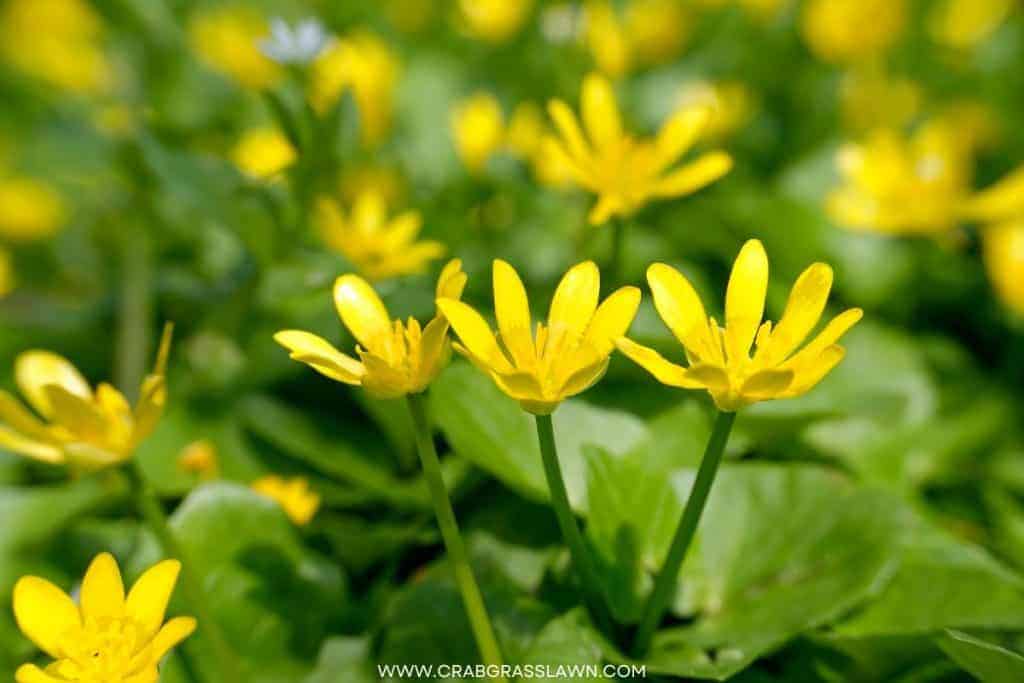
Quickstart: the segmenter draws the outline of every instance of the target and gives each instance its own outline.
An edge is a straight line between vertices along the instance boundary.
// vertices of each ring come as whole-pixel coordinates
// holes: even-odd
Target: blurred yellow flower
[[[607,0],[593,0],[586,5],[585,24],[585,41],[599,71],[611,78],[616,79],[628,73],[631,67],[631,51],[625,28],[619,19],[615,10]]]
[[[682,388],[708,390],[720,411],[732,412],[755,402],[799,396],[816,386],[844,357],[845,350],[835,342],[863,317],[861,309],[850,309],[833,318],[813,340],[797,350],[817,325],[825,308],[833,280],[832,268],[822,263],[815,263],[804,271],[794,285],[781,319],[774,328],[769,320],[762,324],[768,281],[768,258],[759,240],[750,240],[742,248],[733,267],[726,294],[724,327],[708,317],[698,295],[685,276],[669,266],[657,262],[648,269],[648,280],[659,315],[684,348],[689,367],[674,364],[655,351],[625,338],[617,340],[618,348],[663,384]],[[757,345],[752,357],[751,346]]]
[[[290,519],[298,526],[305,526],[313,519],[321,504],[320,496],[310,489],[308,481],[304,478],[298,477],[287,479],[273,475],[269,475],[259,479],[251,484],[252,490],[263,496],[276,502]]]
[[[192,18],[188,27],[189,38],[193,49],[208,66],[232,78],[246,88],[260,90],[270,87],[284,75],[282,69],[259,50],[259,42],[269,35],[269,25],[265,18],[254,8],[242,5],[226,5],[206,10]]]
[[[803,34],[812,53],[825,62],[845,63],[867,60],[879,56],[888,50],[903,34],[907,19],[906,0],[810,0],[804,5],[802,21]]]
[[[374,194],[381,198],[386,204],[390,205],[398,203],[405,193],[404,181],[400,173],[394,168],[386,166],[370,165],[352,167],[343,172],[338,184],[340,198],[347,203],[354,203],[362,194]]]
[[[601,75],[591,74],[584,79],[581,98],[581,115],[587,138],[571,108],[560,99],[549,103],[549,113],[561,137],[553,148],[560,157],[560,162],[571,168],[574,183],[599,197],[589,216],[591,224],[600,225],[615,215],[628,216],[650,201],[690,194],[717,180],[729,171],[732,165],[732,157],[721,151],[707,152],[694,161],[674,168],[675,164],[693,145],[707,125],[709,113],[706,107],[691,107],[680,110],[669,119],[653,139],[636,139],[624,131],[611,83]]]
[[[753,118],[757,105],[755,96],[744,83],[737,81],[699,81],[688,84],[683,90],[679,100],[681,108],[705,107],[710,114],[701,135],[703,139],[720,140],[728,137],[740,130]]]
[[[35,350],[22,353],[15,359],[14,376],[21,393],[42,419],[28,411],[19,400],[7,392],[0,391],[0,446],[24,456],[53,464],[66,464],[75,469],[92,470],[116,465],[132,457],[135,450],[155,429],[166,404],[166,366],[170,348],[172,327],[168,324],[163,335],[154,370],[142,383],[137,404],[133,410],[122,393],[109,384],[103,383],[94,391],[74,366],[65,359],[51,352]]]
[[[531,160],[540,150],[544,137],[547,133],[547,122],[540,106],[534,102],[526,101],[518,104],[514,110],[505,135],[505,143],[509,151],[515,156],[523,160]]]
[[[56,190],[41,181],[24,177],[8,177],[0,180],[0,237],[17,242],[36,240],[51,236],[63,227],[67,217],[67,210],[63,200]]]
[[[24,664],[15,674],[16,683],[58,683],[62,681],[117,683],[155,683],[160,676],[159,667],[168,652],[195,631],[197,624],[193,617],[176,617],[164,623],[166,610],[182,566],[177,560],[165,560],[148,569],[126,594],[117,561],[109,553],[102,553],[92,561],[81,584],[79,604],[48,580],[33,576],[22,577],[16,584],[13,593],[13,609],[18,626],[28,639],[55,661],[43,670],[32,664]]]
[[[961,215],[966,219],[986,223],[1001,223],[1024,218],[1024,166],[1021,166],[992,185],[964,200],[960,208]]]
[[[681,0],[634,0],[626,6],[624,21],[625,29],[632,55],[639,64],[654,65],[666,63],[680,54],[690,36],[693,26],[694,18]]]
[[[16,279],[12,260],[9,252],[0,248],[0,299],[5,297],[16,287]]]
[[[473,173],[481,172],[491,156],[501,149],[505,141],[504,118],[500,104],[492,94],[480,92],[456,104],[451,117],[451,128],[457,152],[464,165]]]
[[[931,7],[928,17],[928,28],[936,41],[953,48],[962,49],[974,47],[985,40],[1000,27],[1014,8],[1015,0],[943,0]]]
[[[550,307],[547,324],[538,323],[534,334],[526,291],[516,271],[506,261],[494,260],[493,279],[495,310],[499,332],[495,333],[476,310],[454,298],[440,297],[436,303],[462,342],[454,347],[489,376],[502,391],[520,403],[524,410],[539,415],[551,414],[561,402],[588,389],[605,374],[615,339],[626,333],[634,318],[640,301],[640,291],[633,286],[620,288],[599,305],[600,277],[598,267],[591,261],[580,263],[566,273],[557,288]]]
[[[309,98],[311,105],[322,114],[334,105],[347,89],[351,89],[359,114],[362,139],[367,144],[374,145],[382,140],[390,128],[393,115],[393,98],[400,71],[398,58],[381,38],[367,31],[356,31],[347,37],[337,41],[320,55],[312,64]]]
[[[431,261],[441,257],[446,250],[443,244],[434,240],[416,241],[422,226],[421,215],[415,211],[407,211],[389,220],[385,202],[379,194],[368,192],[357,197],[347,218],[343,209],[335,200],[324,197],[318,199],[314,217],[314,223],[324,243],[350,261],[367,279],[374,281],[397,276],[423,272]]]
[[[178,457],[178,468],[185,472],[197,475],[203,479],[209,479],[216,478],[219,474],[219,465],[216,446],[208,440],[202,439],[188,444],[181,452]]]
[[[888,234],[933,235],[947,232],[957,224],[959,208],[968,195],[972,171],[971,156],[958,132],[939,122],[923,126],[909,139],[889,129],[875,131],[864,143],[843,145],[836,159],[845,183],[827,197],[826,208],[833,220],[845,227]]]
[[[843,76],[839,92],[841,113],[846,128],[856,132],[863,132],[885,127],[900,128],[910,122],[919,112],[923,98],[920,86],[910,79],[892,75],[876,65],[867,65],[854,68]]]
[[[1018,315],[1024,316],[1024,217],[1015,220],[991,225],[983,229],[981,234],[984,260],[987,272],[995,290],[1004,303]]]
[[[448,335],[448,321],[439,312],[422,330],[417,320],[409,318],[406,324],[391,319],[385,306],[371,286],[358,276],[349,274],[339,277],[334,288],[334,299],[341,320],[357,341],[356,352],[360,360],[343,353],[325,340],[308,332],[293,330],[279,332],[274,339],[289,351],[292,358],[308,365],[321,374],[342,383],[363,387],[372,395],[379,398],[395,398],[423,392],[446,364],[450,354]],[[466,276],[461,270],[461,262],[455,258],[444,267],[437,284],[436,297],[458,301],[466,284]]]
[[[493,43],[503,43],[514,37],[522,28],[532,12],[534,0],[458,0],[459,22],[466,33],[477,39]]]
[[[113,81],[113,69],[103,49],[102,40],[103,27],[101,19],[87,2],[80,0],[8,0],[0,10],[0,54],[16,68],[55,87],[76,93],[95,94],[108,90]]]
[[[292,165],[297,160],[297,151],[284,133],[273,127],[263,127],[245,131],[232,152],[233,163],[242,171],[248,175],[258,179],[270,179]]]

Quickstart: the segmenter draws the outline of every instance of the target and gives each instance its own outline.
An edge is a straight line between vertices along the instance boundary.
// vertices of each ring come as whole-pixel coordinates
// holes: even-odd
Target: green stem
[[[192,570],[192,566],[169,526],[167,517],[155,492],[133,460],[126,464],[126,471],[132,483],[132,490],[140,513],[160,543],[166,556],[180,561],[182,565],[179,581],[190,608],[195,614],[199,623],[199,629],[215,652],[221,681],[242,681],[241,670],[235,654],[228,643],[219,625],[209,609],[210,602],[205,590]]]
[[[647,603],[634,642],[634,657],[643,657],[649,649],[654,635],[675,592],[677,579],[698,526],[713,483],[718,471],[736,415],[734,412],[719,412],[692,489],[668,554],[665,565],[656,581],[654,589]]]
[[[417,446],[425,476],[429,487],[436,516],[463,600],[465,609],[483,662],[489,666],[502,667],[503,659],[481,593],[474,576],[445,484],[429,424],[423,394],[408,395],[407,403],[414,424]],[[504,682],[504,677],[499,676],[495,680]]]
[[[610,278],[609,284],[613,286],[618,286],[623,284],[624,277],[625,243],[627,227],[625,219],[619,218],[613,218],[611,221],[612,235],[612,244],[608,270]]]
[[[554,510],[563,538],[569,549],[572,562],[580,578],[584,600],[598,627],[607,634],[612,634],[612,621],[604,600],[599,575],[588,551],[570,504],[559,462],[554,434],[552,418],[550,415],[535,415],[536,425],[545,474]]]

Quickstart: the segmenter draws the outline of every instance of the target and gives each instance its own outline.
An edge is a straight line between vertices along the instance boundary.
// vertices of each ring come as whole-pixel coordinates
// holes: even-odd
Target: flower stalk
[[[580,579],[585,603],[599,629],[605,633],[612,633],[612,620],[605,603],[598,573],[582,536],[571,508],[558,458],[551,414],[535,415],[536,425],[545,474],[553,506],[563,538],[569,549],[572,562]]]
[[[727,442],[735,420],[736,412],[720,411],[717,417],[692,489],[673,539],[665,564],[656,581],[654,589],[646,605],[634,642],[634,656],[643,657],[649,649],[654,635],[675,592],[678,576],[686,557],[703,513],[708,497],[721,463]]]
[[[475,639],[483,662],[487,665],[501,667],[503,660],[486,608],[482,595],[470,565],[467,551],[458,527],[455,515],[444,481],[441,468],[428,421],[424,393],[407,395],[407,403],[414,426],[417,448],[434,507],[435,513]],[[504,683],[504,677],[499,676],[494,680]]]

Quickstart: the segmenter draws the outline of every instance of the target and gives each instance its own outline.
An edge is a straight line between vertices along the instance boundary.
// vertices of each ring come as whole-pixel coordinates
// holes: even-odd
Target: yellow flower
[[[631,67],[631,52],[628,37],[613,7],[606,0],[590,1],[586,7],[585,41],[598,69],[610,78],[617,79],[628,73]]]
[[[47,351],[28,351],[16,357],[14,370],[15,380],[25,398],[43,420],[34,415],[9,393],[0,391],[0,446],[19,454],[53,464],[67,464],[78,469],[90,470],[116,465],[130,458],[139,444],[152,433],[164,411],[167,395],[165,374],[171,339],[172,326],[168,325],[163,335],[154,370],[142,383],[137,404],[133,410],[122,393],[109,384],[103,383],[94,391],[74,366],[62,357]]]
[[[0,54],[18,69],[55,87],[76,93],[95,94],[108,90],[112,80],[112,68],[104,52],[101,39],[103,27],[101,20],[88,3],[81,0],[8,0],[0,11]]]
[[[285,513],[296,525],[305,526],[313,519],[321,504],[320,496],[310,489],[306,478],[298,477],[287,479],[269,474],[250,484],[253,491],[278,503]]]
[[[890,130],[875,131],[863,144],[846,144],[839,152],[838,165],[845,182],[827,198],[826,207],[833,220],[846,227],[888,234],[917,235],[935,235],[947,232],[957,225],[959,208],[968,194],[972,172],[970,155],[959,132],[941,123],[923,126],[912,138],[907,139]]]
[[[810,49],[817,57],[827,62],[846,63],[870,59],[879,56],[888,50],[903,34],[907,18],[906,0],[809,0],[804,7],[802,21],[803,33]]]
[[[581,109],[586,138],[576,117],[565,102],[556,99],[549,104],[549,112],[561,136],[554,148],[565,164],[572,169],[573,183],[599,196],[590,214],[590,223],[598,225],[617,215],[628,216],[650,201],[690,194],[722,177],[732,166],[731,156],[721,151],[712,151],[687,164],[673,168],[676,163],[690,148],[707,125],[709,113],[705,107],[690,107],[679,111],[666,122],[654,139],[636,139],[624,132],[611,83],[600,75],[591,74],[583,81]]]
[[[148,569],[126,594],[117,562],[110,554],[102,553],[92,561],[82,582],[79,604],[48,580],[32,576],[23,577],[16,583],[13,594],[13,609],[20,630],[41,650],[55,660],[43,670],[29,663],[20,667],[15,676],[17,683],[58,683],[70,681],[113,683],[156,683],[160,676],[159,665],[169,651],[195,631],[197,624],[193,617],[176,617],[164,623],[166,610],[182,565],[176,560],[166,560]]]
[[[503,114],[499,103],[495,97],[488,93],[477,93],[456,105],[452,113],[451,122],[452,132],[458,154],[465,165],[471,172],[478,173],[483,169],[490,157],[502,147],[505,137]]]
[[[458,0],[460,24],[470,36],[491,43],[503,43],[517,35],[530,15],[534,4],[533,0]]]
[[[292,358],[306,364],[327,377],[349,385],[361,386],[377,398],[395,398],[423,392],[445,365],[450,355],[447,319],[438,313],[422,330],[416,319],[411,318],[405,323],[391,319],[385,306],[371,286],[357,275],[340,276],[334,287],[334,300],[342,321],[357,341],[356,351],[360,361],[341,352],[325,340],[308,332],[292,330],[279,332],[275,337],[276,341],[290,351]],[[437,298],[460,299],[467,277],[461,270],[461,262],[455,258],[444,267],[437,284],[436,292]]]
[[[375,281],[401,275],[422,273],[431,261],[441,257],[446,250],[443,244],[434,240],[416,241],[422,225],[421,215],[415,211],[408,211],[388,220],[386,203],[378,193],[368,192],[358,196],[347,218],[342,208],[335,200],[323,197],[317,201],[314,222],[324,243],[348,259],[368,280]]]
[[[375,194],[383,199],[386,204],[396,204],[403,196],[405,192],[403,177],[396,169],[387,166],[368,165],[354,167],[344,171],[339,181],[338,187],[341,199],[348,203],[355,202],[361,195],[369,193]]]
[[[317,58],[312,65],[309,99],[314,108],[322,114],[332,107],[347,89],[351,89],[359,114],[362,139],[367,144],[374,145],[382,140],[392,124],[394,93],[400,70],[399,60],[383,40],[370,32],[358,31],[343,39],[337,41]]]
[[[853,69],[842,77],[839,94],[841,112],[845,126],[854,131],[865,131],[888,127],[900,128],[909,122],[918,114],[923,99],[921,89],[914,81],[887,73],[883,68],[873,65]]]
[[[542,109],[536,103],[527,101],[519,103],[514,110],[505,137],[505,143],[510,152],[515,156],[521,159],[528,160],[532,158],[539,152],[544,137],[547,133],[547,126]]]
[[[270,127],[247,130],[236,145],[232,153],[233,161],[240,170],[256,179],[270,179],[292,165],[297,158],[297,152],[287,137],[278,129]]]
[[[599,305],[600,275],[597,266],[590,261],[576,265],[565,274],[557,288],[550,307],[547,324],[538,323],[534,336],[526,291],[516,271],[506,261],[494,260],[493,279],[495,310],[499,332],[493,332],[483,317],[468,305],[450,298],[439,298],[437,304],[462,342],[454,347],[489,376],[502,391],[520,403],[524,410],[539,415],[552,413],[563,400],[587,390],[605,374],[616,338],[626,333],[634,318],[640,301],[640,291],[633,286],[620,288]]]
[[[204,62],[217,71],[229,76],[246,88],[260,90],[270,87],[282,77],[283,70],[259,50],[259,42],[269,35],[269,26],[264,17],[251,7],[230,5],[215,8],[198,15],[191,20],[188,29],[191,46]]]
[[[67,215],[66,207],[60,195],[47,184],[30,178],[15,177],[0,180],[0,237],[19,242],[45,238],[53,235],[64,225]]]
[[[742,249],[735,262],[726,292],[724,328],[707,316],[699,297],[687,279],[675,269],[659,262],[648,269],[648,280],[659,315],[684,348],[689,367],[674,364],[655,351],[625,338],[617,340],[618,348],[663,384],[688,389],[707,389],[719,410],[731,412],[756,402],[799,396],[816,386],[844,357],[845,350],[835,342],[863,317],[861,309],[850,309],[833,318],[813,340],[797,350],[817,325],[825,308],[834,275],[828,264],[816,263],[807,268],[796,281],[780,321],[774,328],[769,320],[762,324],[768,280],[768,259],[759,240],[749,240]],[[756,344],[756,350],[751,357],[751,347]]]
[[[178,465],[180,469],[188,473],[199,475],[202,479],[209,479],[217,477],[219,473],[219,466],[216,446],[210,441],[203,439],[188,444],[181,452],[178,458]]]
[[[981,232],[984,261],[989,277],[997,294],[1007,306],[1019,315],[1024,316],[1024,217],[1016,220],[990,225]]]
[[[0,299],[6,297],[14,288],[16,284],[16,280],[12,260],[10,254],[6,250],[0,249]]]
[[[709,112],[708,120],[701,134],[701,138],[714,140],[726,138],[744,127],[752,119],[756,106],[755,96],[744,83],[737,81],[698,81],[688,85],[683,91],[680,98],[680,104],[683,109],[705,106]]]
[[[663,64],[671,60],[681,52],[692,31],[694,19],[680,0],[635,0],[626,7],[624,24],[631,52],[637,62],[647,65]]]
[[[931,8],[928,18],[928,28],[936,41],[953,48],[962,49],[974,47],[982,42],[1000,27],[1014,8],[1014,0],[944,0]]]

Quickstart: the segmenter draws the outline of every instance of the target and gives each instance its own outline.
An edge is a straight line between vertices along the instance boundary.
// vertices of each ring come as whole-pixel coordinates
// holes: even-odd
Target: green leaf
[[[373,683],[379,680],[371,664],[369,639],[364,637],[335,637],[326,641],[322,647],[315,671],[306,678],[304,683],[336,683],[342,681],[346,683]]]
[[[1020,683],[1024,678],[1024,656],[959,631],[947,630],[944,634],[936,638],[938,645],[952,659],[965,670],[984,683]]]
[[[593,680],[593,677],[570,676],[575,667],[596,666],[602,664],[604,644],[582,609],[575,609],[550,621],[537,635],[526,652],[518,663],[529,666],[542,667],[549,671],[558,671],[561,665],[567,676],[559,676],[559,680],[576,681]]]

